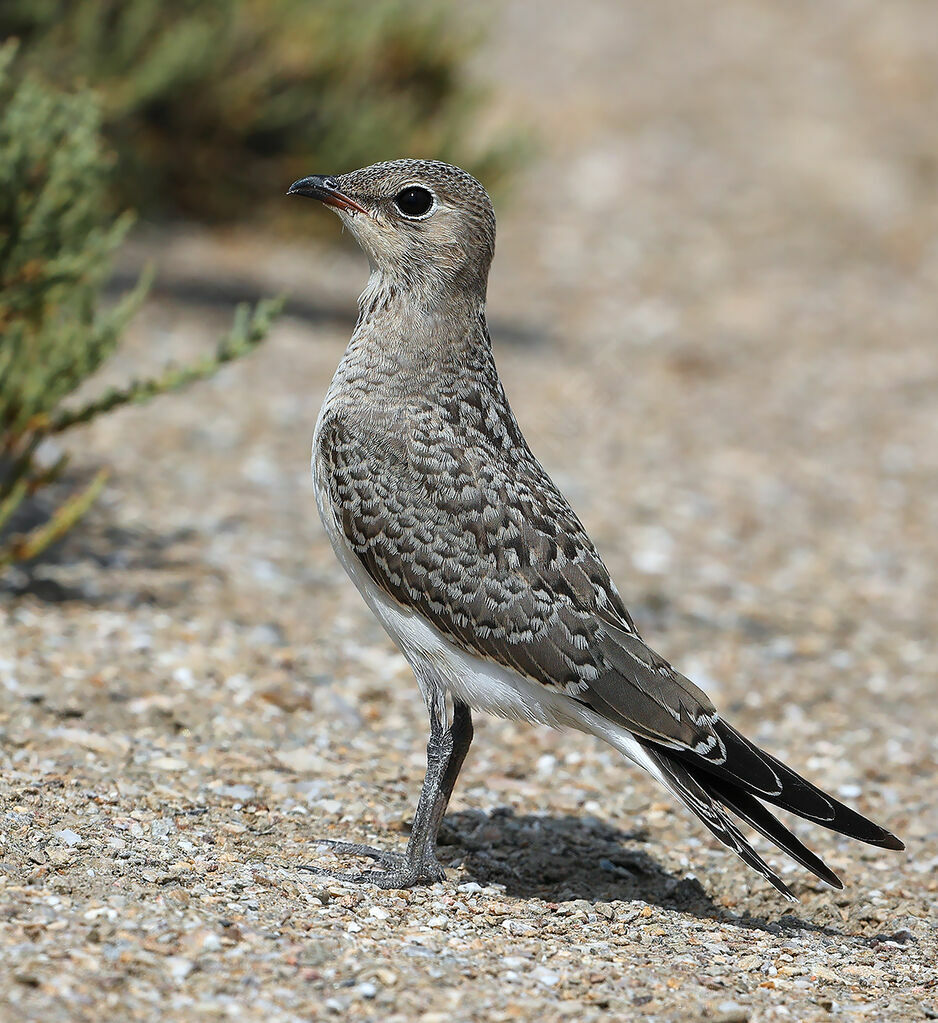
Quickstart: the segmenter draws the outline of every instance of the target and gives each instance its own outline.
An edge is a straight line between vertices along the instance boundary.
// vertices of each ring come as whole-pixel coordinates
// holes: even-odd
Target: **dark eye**
[[[395,204],[403,215],[414,218],[424,216],[433,207],[434,197],[430,190],[417,186],[409,186],[401,191],[394,199]]]

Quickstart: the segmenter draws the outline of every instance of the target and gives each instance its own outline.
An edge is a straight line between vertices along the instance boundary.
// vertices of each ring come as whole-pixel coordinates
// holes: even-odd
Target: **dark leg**
[[[435,851],[438,833],[458,776],[472,740],[473,731],[469,706],[459,701],[454,701],[453,719],[450,729],[442,734],[441,750],[443,763],[441,772],[437,775],[429,768],[433,757],[431,750],[433,738],[428,746],[428,768],[407,849],[407,859],[429,865],[435,865],[439,880],[444,878],[444,872],[436,860]],[[433,784],[429,785],[431,773],[435,774]]]
[[[370,846],[330,841],[322,842],[336,852],[368,857],[380,864],[384,869],[358,872],[334,872],[320,867],[304,866],[300,869],[341,880],[374,884],[385,889],[403,888],[444,880],[445,874],[435,855],[438,832],[456,781],[471,742],[473,734],[470,710],[466,704],[455,700],[452,725],[447,730],[445,701],[442,688],[435,684],[426,691],[430,721],[430,735],[427,748],[427,769],[414,818],[412,831],[405,853],[386,852]]]

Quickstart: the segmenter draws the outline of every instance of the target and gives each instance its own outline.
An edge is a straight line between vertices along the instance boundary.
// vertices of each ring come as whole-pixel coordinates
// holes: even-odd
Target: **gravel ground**
[[[911,1020],[937,1017],[938,814],[935,807],[938,556],[938,155],[933,127],[938,90],[938,7],[913,0],[631,4],[594,0],[572,9],[518,0],[497,8],[498,27],[484,64],[499,89],[498,116],[531,121],[543,146],[503,212],[491,307],[502,374],[530,440],[589,527],[647,638],[707,689],[741,729],[906,839],[906,854],[883,853],[798,825],[848,885],[839,893],[783,867],[801,903],[793,908],[712,841],[651,782],[592,739],[482,718],[442,835],[449,880],[422,890],[388,893],[330,883],[297,868],[331,861],[314,843],[322,835],[403,845],[423,771],[424,712],[412,677],[335,563],[315,515],[306,472],[311,424],[349,331],[348,322],[283,320],[265,349],[195,390],[94,423],[74,444],[77,475],[108,463],[114,476],[98,509],[32,577],[8,576],[0,609],[0,962],[0,1018],[22,1020],[531,1020]],[[222,239],[183,231],[158,240],[167,275],[248,277],[262,287],[293,286],[314,304],[351,309],[365,269],[358,255],[237,234]],[[117,380],[204,349],[226,317],[162,296],[150,303],[106,377]]]

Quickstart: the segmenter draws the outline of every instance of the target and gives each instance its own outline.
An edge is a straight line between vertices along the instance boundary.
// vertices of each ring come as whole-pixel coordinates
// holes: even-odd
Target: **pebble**
[[[238,784],[236,785],[227,785],[219,786],[216,790],[219,795],[244,802],[248,802],[256,797],[256,790],[251,786],[244,784]]]
[[[186,979],[193,969],[194,964],[192,960],[179,956],[169,956],[166,960],[167,967],[174,981],[178,983]]]
[[[714,1023],[746,1023],[750,1018],[750,1010],[732,1000],[728,1000],[722,1002],[717,1005],[715,1013],[713,1017]]]

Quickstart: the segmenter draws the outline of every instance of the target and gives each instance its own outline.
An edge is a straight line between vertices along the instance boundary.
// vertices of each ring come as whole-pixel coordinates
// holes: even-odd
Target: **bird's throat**
[[[410,282],[390,278],[375,270],[359,300],[359,316],[352,342],[356,347],[367,346],[374,355],[381,353],[403,364],[438,373],[448,366],[457,366],[481,345],[488,351],[489,342],[484,319],[484,294],[470,294],[460,289],[436,289],[414,288]]]

